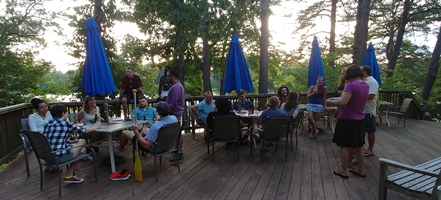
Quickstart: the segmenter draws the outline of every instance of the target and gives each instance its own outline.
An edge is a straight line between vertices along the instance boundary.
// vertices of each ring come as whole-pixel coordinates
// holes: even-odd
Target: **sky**
[[[294,1],[285,1],[281,5],[272,7],[273,15],[270,16],[269,21],[269,29],[272,36],[269,41],[276,46],[280,43],[284,43],[285,44],[276,48],[287,51],[291,51],[298,47],[300,37],[292,34],[295,27],[296,13],[305,7],[306,5],[293,2]],[[60,36],[53,33],[46,33],[45,38],[47,45],[46,49],[41,50],[37,58],[41,58],[52,62],[55,66],[56,70],[63,72],[76,69],[73,63],[79,61],[68,54],[67,49],[63,45],[64,42],[73,38],[74,29],[68,26],[66,20],[62,19],[57,19],[63,29],[64,36]],[[123,37],[127,34],[141,38],[146,37],[145,35],[139,32],[137,27],[135,24],[127,23],[117,23],[113,30],[115,38],[117,42],[117,46],[119,46],[123,40]],[[73,13],[72,7],[84,4],[86,0],[77,0],[79,1],[53,2],[55,1],[50,2],[50,9],[57,11],[65,11],[69,13]],[[412,40],[424,40],[419,42],[419,44],[423,43],[428,45],[432,49],[436,39],[436,35],[431,35],[429,41],[422,39],[418,36],[414,36],[414,38],[406,38]],[[329,22],[325,20],[316,20],[316,22],[322,30],[329,30]],[[337,31],[347,32],[353,30],[342,30],[342,28],[337,28]],[[283,17],[288,14],[293,14],[291,18]],[[320,35],[317,35],[319,41],[321,40]]]

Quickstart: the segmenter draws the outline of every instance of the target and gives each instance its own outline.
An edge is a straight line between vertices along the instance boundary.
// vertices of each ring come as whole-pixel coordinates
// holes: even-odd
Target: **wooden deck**
[[[440,134],[441,124],[433,122],[413,120],[408,120],[405,127],[396,124],[396,119],[391,119],[391,128],[381,124],[377,127],[377,138],[373,156],[365,159],[366,178],[357,177],[350,174],[350,179],[344,180],[332,174],[332,170],[338,168],[339,158],[339,148],[331,142],[332,134],[329,130],[319,135],[318,139],[309,139],[306,131],[299,135],[299,146],[292,152],[288,151],[288,161],[285,161],[284,150],[284,145],[280,144],[276,154],[273,148],[266,155],[265,162],[261,162],[260,154],[255,152],[250,158],[249,146],[240,146],[240,160],[236,161],[236,154],[231,150],[225,150],[222,143],[216,150],[216,161],[212,163],[211,156],[207,155],[206,146],[202,139],[202,133],[196,134],[196,140],[192,140],[190,135],[185,135],[184,146],[185,159],[181,164],[181,172],[178,174],[177,168],[168,162],[168,158],[164,158],[162,166],[159,166],[159,182],[155,182],[152,157],[143,160],[143,169],[144,179],[142,183],[135,181],[133,177],[126,181],[111,181],[108,177],[110,170],[110,166],[100,167],[98,162],[108,155],[106,142],[101,145],[101,152],[96,157],[97,163],[98,183],[93,182],[93,171],[91,164],[85,163],[80,164],[76,174],[81,178],[85,178],[86,182],[81,184],[63,185],[62,198],[67,199],[218,199],[322,199],[332,200],[359,199],[369,200],[378,198],[379,163],[377,158],[384,157],[414,165],[439,157],[441,140]],[[53,174],[45,174],[45,191],[40,191],[39,186],[40,175],[34,154],[30,152],[31,177],[27,180],[24,164],[23,155],[16,159],[0,172],[0,193],[1,199],[50,199],[58,198],[58,176]],[[127,168],[132,170],[132,162],[131,151],[127,150],[124,155],[127,162],[117,166],[117,169]],[[389,199],[412,199],[407,196],[388,191]]]

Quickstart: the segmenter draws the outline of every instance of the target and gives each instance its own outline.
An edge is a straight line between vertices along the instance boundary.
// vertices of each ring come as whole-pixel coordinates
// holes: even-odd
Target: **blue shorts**
[[[377,132],[376,131],[376,119],[374,115],[370,114],[365,114],[364,124],[363,128],[364,132],[373,133]]]

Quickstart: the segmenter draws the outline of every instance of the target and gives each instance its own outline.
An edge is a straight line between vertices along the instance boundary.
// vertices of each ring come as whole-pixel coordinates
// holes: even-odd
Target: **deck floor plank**
[[[194,141],[191,134],[184,134],[184,153],[185,158],[181,163],[181,172],[178,172],[177,167],[168,161],[169,156],[164,156],[162,165],[158,165],[158,183],[155,179],[153,163],[153,157],[142,158],[143,172],[143,182],[136,182],[133,177],[126,181],[109,181],[110,166],[99,166],[101,160],[108,157],[108,145],[105,141],[100,147],[100,153],[95,155],[98,183],[94,182],[93,169],[91,163],[81,163],[76,172],[78,176],[85,179],[85,183],[62,185],[62,199],[247,199],[323,199],[328,200],[377,199],[379,188],[379,171],[380,165],[377,158],[383,157],[412,165],[417,165],[433,159],[439,156],[441,139],[439,130],[441,123],[413,120],[406,120],[406,127],[397,124],[395,119],[390,119],[392,128],[380,123],[377,127],[376,141],[374,149],[374,155],[365,159],[365,171],[368,177],[362,178],[349,174],[349,179],[343,179],[332,174],[332,170],[337,169],[340,161],[340,149],[332,141],[333,134],[328,128],[315,139],[308,139],[309,134],[307,130],[302,130],[298,135],[298,146],[294,145],[294,151],[288,150],[288,160],[285,162],[285,147],[284,143],[279,143],[277,154],[271,146],[263,161],[259,151],[253,151],[253,157],[249,153],[249,146],[241,146],[237,149],[240,153],[240,159],[236,160],[236,154],[231,150],[225,149],[223,142],[215,148],[216,161],[212,162],[212,157],[207,152],[202,133],[197,133]],[[0,195],[2,199],[51,199],[58,198],[58,174],[44,174],[44,191],[40,191],[39,184],[40,179],[38,163],[32,152],[28,154],[30,160],[31,176],[26,179],[23,154],[13,161],[5,168],[0,171]],[[133,170],[131,149],[121,153],[115,154],[125,156],[127,162],[117,165],[117,169],[125,168]],[[388,199],[414,199],[405,195],[388,190]],[[396,168],[390,168],[389,172],[398,172]]]

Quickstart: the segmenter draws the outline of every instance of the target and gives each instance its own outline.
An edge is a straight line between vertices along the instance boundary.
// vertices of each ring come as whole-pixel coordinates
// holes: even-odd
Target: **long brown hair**
[[[91,102],[94,97],[88,96],[86,96],[84,100],[82,108],[84,112],[89,114],[89,112],[91,108],[92,107],[89,107],[88,103],[90,100]]]
[[[345,75],[347,68],[348,67],[346,67],[342,69],[341,72],[343,75],[340,76],[340,81],[337,87],[338,90],[342,90],[346,84],[347,81],[345,79]]]
[[[290,92],[288,95],[287,101],[286,101],[284,106],[284,110],[289,111],[293,108],[298,107],[296,106],[300,104],[298,98],[298,93],[296,92]]]

